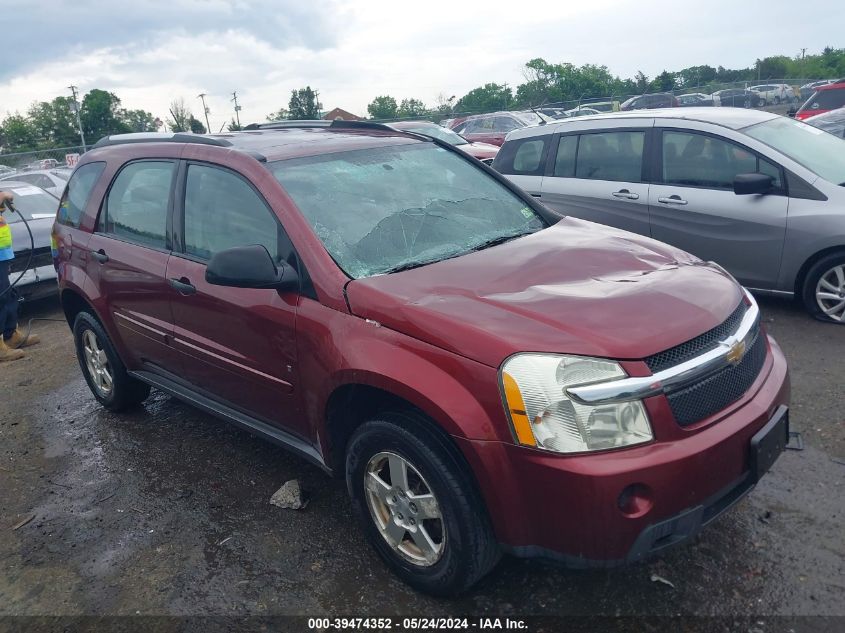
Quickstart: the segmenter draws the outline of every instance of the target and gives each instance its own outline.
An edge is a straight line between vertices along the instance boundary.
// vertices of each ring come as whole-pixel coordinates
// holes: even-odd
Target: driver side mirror
[[[735,176],[733,186],[735,195],[742,195],[765,194],[770,192],[773,187],[774,180],[771,176],[760,173],[749,173],[745,174],[739,174]]]
[[[215,254],[207,265],[205,277],[209,284],[232,287],[260,289],[276,289],[280,291],[293,291],[299,289],[298,276],[292,267],[283,264],[277,265],[265,247],[261,245],[250,245],[223,250]]]

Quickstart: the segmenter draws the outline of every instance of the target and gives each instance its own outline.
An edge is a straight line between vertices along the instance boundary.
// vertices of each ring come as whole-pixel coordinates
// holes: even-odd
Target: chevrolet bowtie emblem
[[[727,361],[733,365],[736,365],[740,363],[744,357],[746,352],[746,345],[745,341],[737,341],[731,344],[726,356]]]

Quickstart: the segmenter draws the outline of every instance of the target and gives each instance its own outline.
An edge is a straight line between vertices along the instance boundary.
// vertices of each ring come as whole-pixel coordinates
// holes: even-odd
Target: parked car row
[[[358,523],[376,551],[397,575],[420,590],[449,595],[468,589],[494,567],[503,552],[584,567],[635,562],[688,539],[755,487],[785,447],[789,429],[789,378],[783,353],[767,334],[755,301],[724,268],[649,237],[650,186],[669,201],[654,225],[683,234],[684,221],[672,217],[686,200],[710,228],[698,196],[727,207],[718,194],[736,196],[725,182],[761,203],[744,218],[724,211],[746,251],[762,226],[763,246],[775,246],[787,195],[806,216],[823,215],[820,195],[834,195],[803,163],[829,148],[811,145],[789,154],[811,127],[734,110],[710,109],[589,116],[513,129],[494,163],[508,178],[484,166],[447,140],[366,122],[293,122],[220,135],[138,134],[104,139],[83,156],[64,193],[54,230],[61,297],[82,372],[95,398],[114,412],[143,402],[152,386],[288,448],[346,482]],[[611,224],[616,217],[642,235],[576,218],[583,204]],[[762,252],[768,263],[793,264],[785,252]],[[562,181],[593,186],[569,193]],[[565,218],[542,203],[561,204]],[[818,283],[836,283],[826,272]],[[708,231],[704,244],[720,241]]]
[[[70,168],[53,168],[55,169],[36,170],[16,172],[5,175],[0,175],[0,182],[7,180],[13,180],[34,185],[44,190],[58,198],[62,193],[72,172]]]
[[[768,292],[799,297],[810,313],[823,320],[845,324],[845,157],[845,143],[831,135],[785,117],[756,110],[702,108],[609,114],[521,129],[509,134],[493,166],[557,212],[605,224],[672,244],[703,259],[719,262],[745,286]]]

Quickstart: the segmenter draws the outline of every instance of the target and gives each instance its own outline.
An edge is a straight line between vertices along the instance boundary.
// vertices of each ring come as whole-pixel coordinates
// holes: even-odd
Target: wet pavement
[[[475,590],[455,600],[435,599],[418,593],[393,578],[364,540],[353,519],[344,486],[297,457],[158,392],[134,412],[114,416],[98,406],[81,377],[66,324],[38,321],[33,328],[47,340],[20,362],[3,368],[5,406],[0,428],[0,614],[28,615],[269,615],[611,615],[845,615],[845,391],[842,386],[845,328],[815,322],[787,300],[761,299],[764,318],[790,360],[793,384],[792,425],[802,432],[806,449],[786,452],[754,492],[690,543],[646,563],[614,570],[570,571],[538,562],[506,558]],[[304,511],[285,510],[269,505],[269,498],[283,482],[297,477],[312,499]],[[57,303],[49,302],[31,308],[28,316],[62,318]]]

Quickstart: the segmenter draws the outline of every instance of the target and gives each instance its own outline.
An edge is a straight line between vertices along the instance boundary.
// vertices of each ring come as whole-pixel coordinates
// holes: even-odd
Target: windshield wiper
[[[380,274],[390,274],[418,268],[441,260],[435,259],[430,260],[414,261],[405,262],[384,271]]]
[[[529,230],[495,237],[485,241],[471,249],[474,251],[481,250],[504,243],[523,236],[531,234],[534,232]]]

